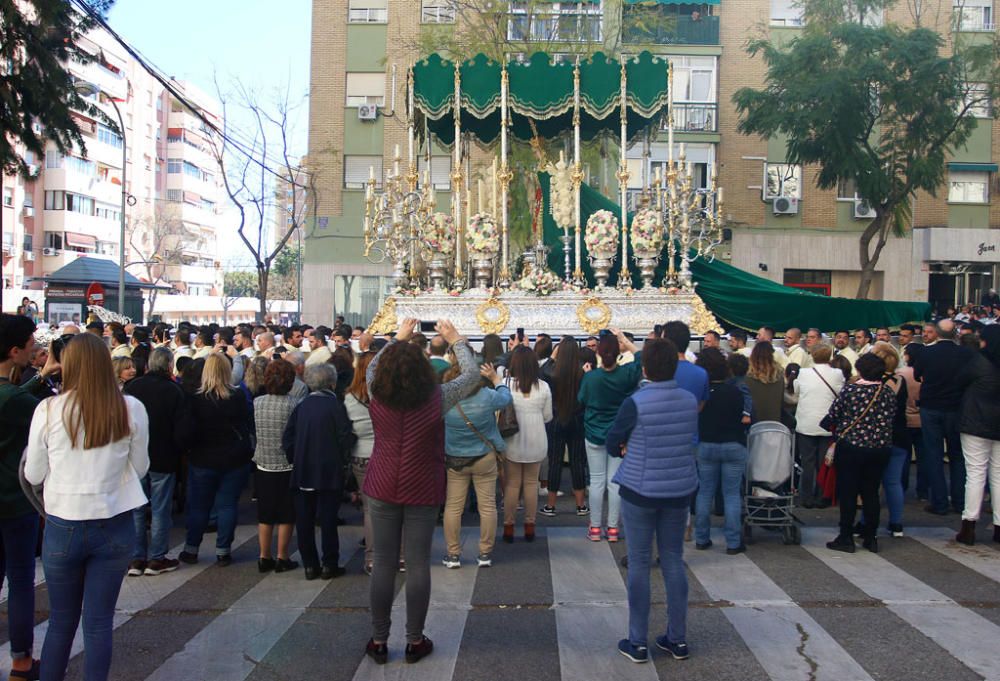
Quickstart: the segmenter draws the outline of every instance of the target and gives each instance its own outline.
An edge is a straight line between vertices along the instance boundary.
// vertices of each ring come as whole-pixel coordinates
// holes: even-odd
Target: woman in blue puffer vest
[[[649,574],[653,539],[655,535],[667,597],[668,621],[666,633],[656,638],[656,645],[678,659],[687,658],[686,627],[688,585],[683,560],[683,541],[690,500],[698,485],[694,445],[698,424],[697,399],[674,380],[678,359],[677,347],[667,339],[646,340],[641,357],[643,373],[648,382],[623,402],[606,440],[608,455],[624,457],[614,480],[620,487],[623,517],[628,538],[628,562],[629,636],[619,642],[619,651],[634,662],[648,661],[647,637],[650,605]]]

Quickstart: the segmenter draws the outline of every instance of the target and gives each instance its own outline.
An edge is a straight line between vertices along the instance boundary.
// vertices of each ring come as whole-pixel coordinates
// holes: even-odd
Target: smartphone
[[[614,335],[612,331],[609,329],[601,329],[599,332],[599,337],[602,338],[606,336]]]
[[[437,323],[436,321],[420,321],[420,332],[435,332]]]
[[[525,337],[524,332],[524,328],[522,327],[517,327],[516,332],[516,336],[517,340],[519,343],[523,342]]]

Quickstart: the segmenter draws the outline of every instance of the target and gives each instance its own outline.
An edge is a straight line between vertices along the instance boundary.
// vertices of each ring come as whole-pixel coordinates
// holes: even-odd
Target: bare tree
[[[192,248],[201,248],[204,244],[204,239],[196,236],[185,224],[175,206],[157,205],[152,212],[139,218],[129,237],[129,245],[137,260],[135,264],[143,267],[147,281],[154,285],[161,283],[171,283],[169,268],[183,264],[182,253],[185,245]],[[152,288],[149,294],[149,305],[148,316],[152,316],[158,294],[158,288]]]
[[[254,260],[258,286],[259,314],[262,320],[267,314],[270,277],[272,264],[296,230],[304,226],[308,203],[312,215],[316,214],[317,195],[314,174],[296,160],[290,146],[292,119],[300,102],[292,104],[287,87],[269,109],[262,104],[256,93],[237,81],[227,97],[216,82],[224,121],[223,136],[214,144],[213,152],[222,169],[223,184],[228,197],[237,210],[239,220],[237,233]],[[237,137],[231,129],[231,115],[237,110],[247,113],[255,126],[248,139]],[[274,211],[278,209],[275,186],[284,186],[289,189],[282,204],[287,220],[274,220]],[[273,225],[280,230],[271,244],[267,241],[268,227]]]

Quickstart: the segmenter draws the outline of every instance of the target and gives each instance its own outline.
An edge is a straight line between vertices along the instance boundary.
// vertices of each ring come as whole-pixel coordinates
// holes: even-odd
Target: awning
[[[713,5],[717,5],[721,4],[721,0],[703,0],[699,1],[683,0],[624,0],[624,4],[629,5]]]
[[[65,245],[69,247],[89,249],[96,249],[96,237],[84,234],[72,232],[65,232]]]
[[[975,163],[949,162],[947,168],[951,171],[980,172],[998,172],[998,164],[994,163]]]

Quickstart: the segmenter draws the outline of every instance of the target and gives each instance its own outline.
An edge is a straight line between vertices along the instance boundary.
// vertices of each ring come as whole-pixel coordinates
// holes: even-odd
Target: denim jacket
[[[467,417],[483,436],[491,442],[497,451],[504,451],[507,447],[497,428],[496,412],[511,403],[512,399],[510,391],[506,385],[502,384],[495,389],[482,387],[475,395],[462,400],[459,404]],[[487,453],[489,449],[479,436],[470,428],[455,406],[445,414],[445,452],[451,456],[477,457]]]

